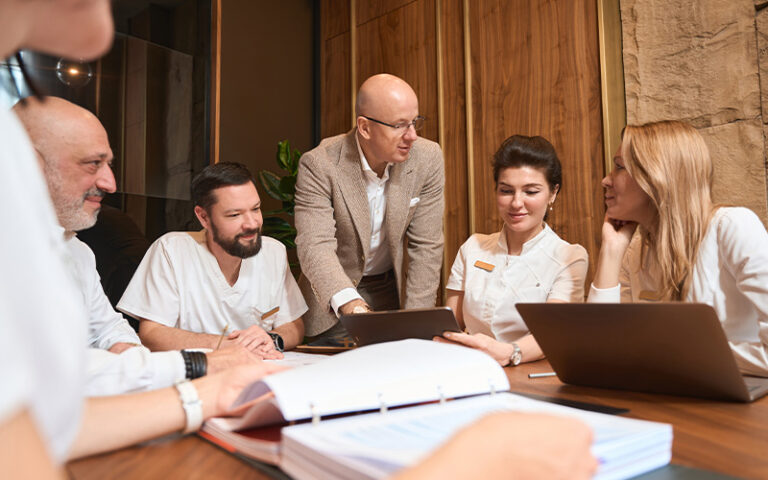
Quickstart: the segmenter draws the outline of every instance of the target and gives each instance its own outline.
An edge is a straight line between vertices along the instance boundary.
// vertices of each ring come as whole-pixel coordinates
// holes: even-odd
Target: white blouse
[[[722,207],[715,212],[701,245],[692,276],[691,287],[685,301],[711,305],[717,313],[730,344],[740,370],[744,373],[768,377],[768,233],[758,217],[748,208],[728,208]],[[589,302],[637,302],[646,301],[655,296],[656,284],[652,270],[646,265],[640,266],[640,238],[636,235],[623,259],[619,286],[607,289],[598,289],[591,286]]]
[[[514,341],[527,334],[528,329],[514,306],[519,302],[543,302],[554,299],[570,302],[582,302],[584,297],[584,283],[588,266],[588,254],[582,246],[568,243],[558,237],[546,224],[544,229],[536,236],[524,244],[520,255],[509,255],[504,231],[488,235],[476,233],[462,245],[452,267],[447,289],[464,292],[462,307],[464,322],[470,333],[483,333],[505,342]]]

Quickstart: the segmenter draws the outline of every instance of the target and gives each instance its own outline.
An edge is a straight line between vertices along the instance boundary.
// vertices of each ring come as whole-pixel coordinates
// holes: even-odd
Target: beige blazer
[[[304,320],[307,336],[314,336],[333,326],[337,320],[330,307],[330,298],[344,288],[355,288],[361,279],[370,248],[371,222],[361,162],[353,129],[348,133],[324,139],[319,146],[301,156],[296,187],[295,223],[297,230],[296,243],[302,274],[298,282],[309,308]],[[443,243],[442,221],[444,208],[444,168],[442,152],[438,144],[420,137],[413,145],[408,160],[391,167],[384,224],[398,285],[402,309],[434,306],[439,285]],[[407,272],[405,268],[403,251],[407,239]]]

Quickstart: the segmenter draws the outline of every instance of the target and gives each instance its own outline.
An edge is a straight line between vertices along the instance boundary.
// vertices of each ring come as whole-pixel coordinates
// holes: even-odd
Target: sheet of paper
[[[328,359],[330,355],[304,353],[289,351],[283,353],[284,358],[279,360],[264,360],[267,362],[295,368],[305,366],[312,365]]]

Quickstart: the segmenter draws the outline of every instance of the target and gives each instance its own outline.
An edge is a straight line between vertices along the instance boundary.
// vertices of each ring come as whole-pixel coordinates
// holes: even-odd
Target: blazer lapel
[[[356,130],[353,130],[346,138],[341,149],[339,162],[337,166],[337,175],[339,186],[353,222],[360,238],[366,257],[370,248],[371,224],[365,181],[363,176],[360,157],[357,148],[357,144],[355,140]]]
[[[402,163],[393,164],[390,170],[390,176],[387,194],[387,207],[385,215],[385,226],[388,238],[391,248],[395,249],[399,248],[400,237],[405,228],[405,224],[410,204],[410,190],[408,186],[409,175],[412,170],[411,163],[407,161]]]

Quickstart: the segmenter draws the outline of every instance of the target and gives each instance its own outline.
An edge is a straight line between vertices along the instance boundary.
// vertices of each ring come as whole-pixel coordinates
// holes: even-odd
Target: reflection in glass
[[[70,87],[78,88],[87,85],[91,80],[93,76],[93,72],[90,63],[62,58],[56,63],[56,76],[62,83]]]

